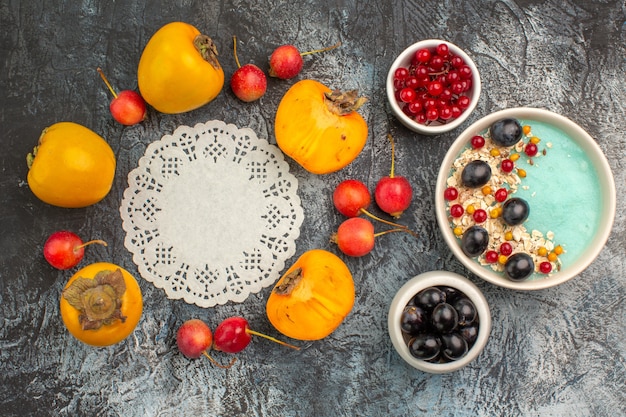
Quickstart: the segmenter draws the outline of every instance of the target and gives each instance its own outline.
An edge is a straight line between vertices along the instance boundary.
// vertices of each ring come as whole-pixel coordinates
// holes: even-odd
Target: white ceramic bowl
[[[473,283],[463,276],[448,271],[429,271],[416,276],[409,280],[398,290],[391,303],[388,315],[388,330],[393,346],[398,353],[407,363],[415,368],[426,372],[438,374],[452,372],[464,367],[474,360],[483,350],[488,340],[491,329],[491,316],[488,304],[483,294]],[[404,339],[400,326],[403,309],[415,295],[424,289],[433,286],[448,286],[456,289],[465,294],[475,305],[479,320],[479,328],[477,337],[473,345],[464,357],[450,363],[433,363],[418,359],[411,355],[407,344]]]
[[[435,39],[427,39],[413,44],[404,50],[395,60],[391,66],[387,76],[386,87],[387,95],[390,106],[393,113],[400,122],[408,128],[418,133],[426,135],[434,135],[444,133],[454,129],[464,122],[470,115],[477,105],[481,91],[481,83],[479,71],[471,58],[459,47],[447,41]],[[443,123],[436,121],[427,125],[418,123],[406,115],[398,103],[395,96],[393,79],[395,71],[400,67],[408,67],[413,57],[418,50],[424,48],[434,50],[440,43],[446,43],[453,54],[460,56],[471,69],[473,74],[472,85],[470,91],[466,94],[470,99],[470,106],[463,112],[459,118]]]
[[[569,280],[579,274],[594,261],[604,246],[609,236],[614,220],[616,208],[616,193],[614,181],[609,164],[600,148],[590,135],[572,121],[560,115],[546,110],[534,108],[512,108],[493,113],[479,120],[466,129],[453,143],[443,161],[437,178],[435,204],[437,221],[446,242],[454,254],[471,272],[487,281],[499,286],[517,290],[538,290],[556,286]],[[492,123],[503,118],[514,118],[529,121],[532,129],[532,121],[547,124],[568,136],[586,153],[598,175],[601,203],[600,223],[591,240],[587,243],[582,255],[567,263],[564,263],[559,271],[553,271],[552,275],[519,281],[511,281],[501,273],[480,265],[476,260],[465,255],[461,249],[460,239],[455,236],[449,222],[444,193],[452,165],[473,136],[485,132]],[[585,207],[571,207],[572,210],[581,210],[581,215],[585,215]],[[555,181],[565,181],[557,173],[551,178]],[[575,193],[575,184],[567,185],[563,184]],[[541,140],[550,141],[549,137]],[[532,202],[530,202],[531,212],[532,216]],[[558,200],[553,204],[559,204]]]

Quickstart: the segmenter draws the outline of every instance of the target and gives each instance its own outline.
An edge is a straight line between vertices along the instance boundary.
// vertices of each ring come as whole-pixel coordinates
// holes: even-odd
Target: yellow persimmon
[[[162,113],[175,114],[194,110],[212,101],[221,92],[224,82],[224,72],[217,58],[217,49],[213,41],[207,36],[200,33],[198,29],[191,25],[183,22],[172,22],[161,27],[149,40],[142,53],[138,67],[138,84],[140,92],[146,102]]]
[[[352,275],[345,263],[337,256],[330,252],[319,249],[314,249],[306,252],[291,266],[276,284],[267,300],[266,311],[268,319],[277,330],[288,337],[300,340],[319,340],[331,334],[341,323],[352,309],[355,297],[355,290]]]
[[[112,263],[101,262],[89,265],[76,272],[68,281],[62,293],[60,301],[60,310],[63,322],[70,333],[84,343],[95,346],[107,346],[120,342],[132,333],[141,318],[143,307],[142,293],[136,279],[126,270]]]
[[[33,152],[26,157],[29,168],[27,179],[31,191],[41,200],[52,205],[68,208],[77,208],[84,207],[97,203],[109,193],[114,179],[116,164],[116,158],[109,144],[100,136],[88,128],[73,122],[59,122],[43,130],[38,143]]]
[[[355,90],[347,92],[332,90],[319,82],[312,80],[302,80],[292,86],[283,97],[277,109],[275,121],[275,135],[277,144],[282,151],[311,173],[324,174],[338,171],[356,159],[366,144],[368,133],[367,123],[356,110],[365,103],[366,99],[358,96]]]

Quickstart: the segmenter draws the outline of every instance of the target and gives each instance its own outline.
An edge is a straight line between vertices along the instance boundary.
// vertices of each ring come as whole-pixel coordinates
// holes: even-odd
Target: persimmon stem
[[[395,147],[393,138],[391,134],[387,134],[387,136],[391,144],[391,163],[390,178],[394,178],[395,172],[394,174],[395,164]]]
[[[296,350],[300,350],[300,348],[296,346],[287,343],[279,340],[270,336],[257,332],[247,328],[246,333],[257,336],[262,337],[269,340],[282,345]]]
[[[320,49],[300,53],[301,56],[311,55],[312,54],[324,52],[329,51],[338,47],[341,45],[341,40],[334,45]]]
[[[108,246],[106,242],[102,240],[91,240],[75,247],[74,250],[80,249],[85,247],[91,244],[100,244],[106,247],[107,246]]]
[[[238,68],[241,68],[240,63],[238,59],[237,52],[237,42],[236,37],[237,36],[233,35],[233,48],[235,61],[237,65]]]
[[[104,82],[112,94],[114,98],[117,98],[118,96],[117,94],[108,80],[104,74],[100,67],[98,67],[97,70],[101,77]]]
[[[219,363],[207,353],[206,349],[205,351],[202,351],[203,355],[205,356],[216,366],[223,369],[227,369],[233,366],[233,365],[236,361],[236,359],[237,358],[233,357],[228,365],[223,365]]]

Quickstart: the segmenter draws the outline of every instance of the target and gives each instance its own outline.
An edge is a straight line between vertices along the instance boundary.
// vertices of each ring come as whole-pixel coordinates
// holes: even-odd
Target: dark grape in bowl
[[[445,373],[458,370],[472,362],[483,350],[487,342],[491,329],[491,317],[488,304],[482,293],[473,283],[463,276],[445,271],[431,271],[419,275],[406,282],[395,295],[389,308],[388,329],[393,346],[400,356],[410,365],[425,372],[434,373]]]

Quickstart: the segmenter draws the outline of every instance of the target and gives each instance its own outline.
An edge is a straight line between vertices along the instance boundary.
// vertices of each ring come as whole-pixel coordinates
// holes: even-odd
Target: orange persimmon
[[[355,295],[355,289],[352,275],[346,264],[339,257],[332,253],[321,249],[314,249],[306,252],[290,267],[277,283],[273,289],[266,303],[266,311],[268,319],[277,330],[286,336],[300,340],[319,340],[331,334],[341,323],[349,313],[354,305]]]
[[[112,263],[101,262],[89,265],[79,270],[68,281],[60,298],[60,310],[63,322],[70,333],[84,343],[95,346],[107,346],[120,342],[133,332],[139,321],[143,311],[143,302],[141,290],[135,278],[126,270]]]
[[[366,98],[358,97],[356,90],[345,92],[330,89],[318,81],[310,80],[302,80],[292,86],[283,97],[277,109],[275,120],[275,135],[277,144],[282,151],[311,173],[324,174],[337,171],[345,167],[358,156],[366,144],[368,133],[368,126],[364,119],[356,110],[366,102]]]

